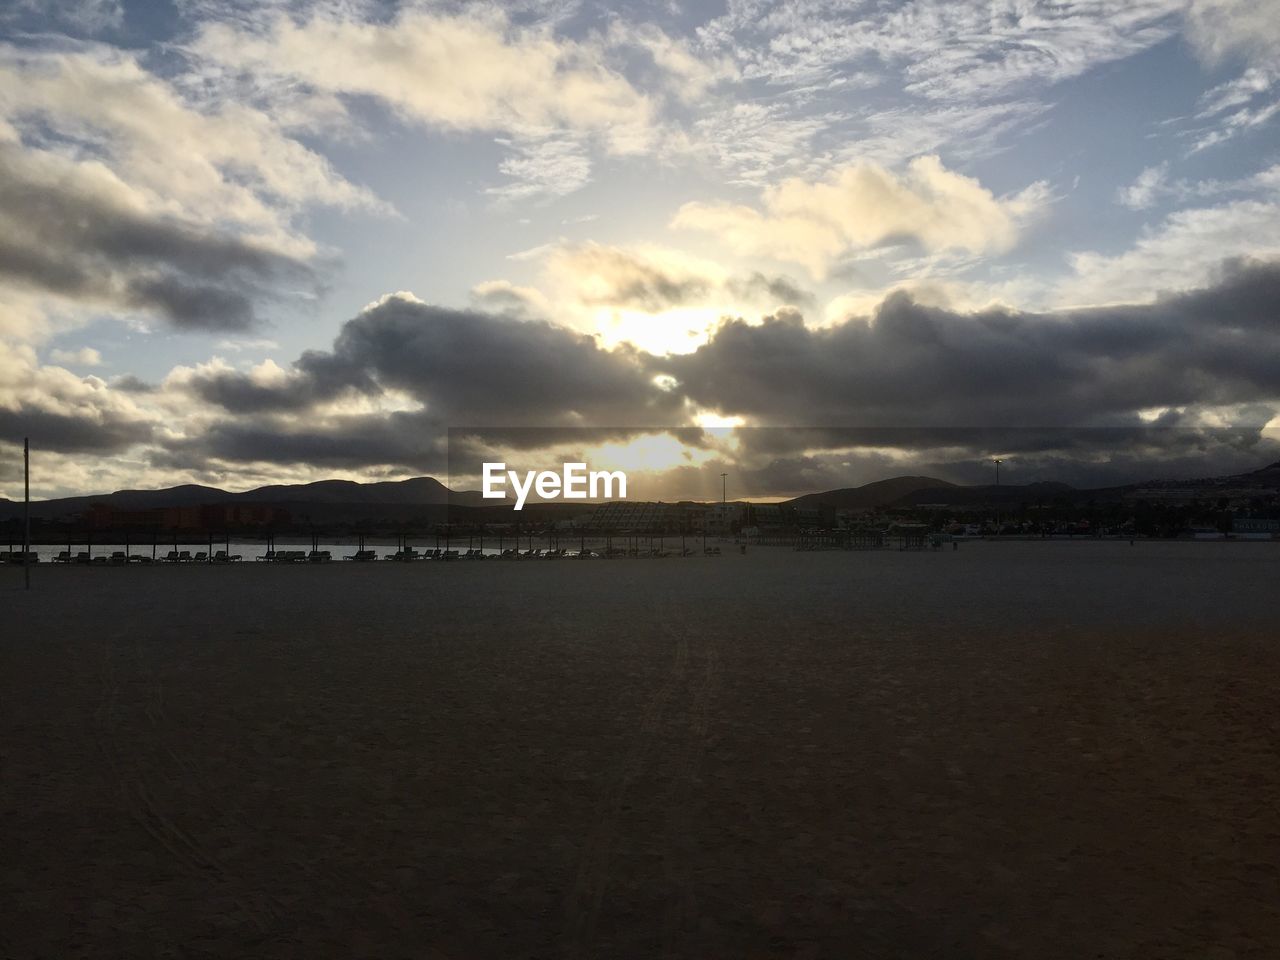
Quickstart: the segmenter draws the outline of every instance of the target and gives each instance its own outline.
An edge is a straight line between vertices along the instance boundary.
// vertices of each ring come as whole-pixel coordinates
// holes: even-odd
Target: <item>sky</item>
[[[1083,486],[1254,469],[1280,456],[1280,0],[1060,0],[1052,3],[939,0],[453,3],[17,0],[0,7],[0,497],[21,495],[21,438],[31,436],[36,498],[201,482],[233,490],[334,477],[368,481],[430,475],[472,487],[472,463],[492,456],[529,469],[556,469],[565,458],[629,468],[651,497],[718,496],[725,471],[736,495],[770,499],[909,473],[988,483],[997,456],[1005,483],[1056,480]]]

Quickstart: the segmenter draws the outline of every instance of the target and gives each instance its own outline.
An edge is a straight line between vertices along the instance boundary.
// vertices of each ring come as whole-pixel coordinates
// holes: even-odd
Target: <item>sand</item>
[[[29,596],[16,569],[0,569],[0,903],[0,957],[734,958],[1181,958],[1272,957],[1280,936],[1280,733],[1277,601],[1280,550],[1271,544],[967,543],[960,551],[802,554],[780,549],[695,559],[295,567],[37,569]]]

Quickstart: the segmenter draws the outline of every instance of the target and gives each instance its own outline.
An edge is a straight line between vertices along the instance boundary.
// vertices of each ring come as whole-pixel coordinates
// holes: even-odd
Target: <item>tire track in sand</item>
[[[664,957],[677,956],[683,938],[697,920],[697,904],[691,867],[696,847],[690,808],[693,782],[706,747],[712,696],[721,666],[717,645],[703,640],[697,657],[693,656],[688,627],[673,612],[669,596],[655,603],[655,626],[660,637],[671,640],[671,666],[643,710],[630,747],[606,779],[593,824],[584,840],[575,881],[566,902],[565,956],[574,959],[595,956],[598,920],[611,878],[611,863],[629,790],[642,777],[671,779],[666,804],[664,872],[673,892],[665,905],[661,922]],[[676,737],[674,750],[670,739],[658,735],[663,732]]]
[[[664,870],[669,887],[662,923],[662,956],[668,958],[680,957],[698,922],[699,911],[694,872],[698,843],[693,826],[693,805],[696,783],[708,743],[711,711],[721,669],[719,643],[709,632],[701,630],[696,648],[701,655],[701,665],[688,673],[687,709],[680,723],[678,745],[671,758],[669,769],[670,787],[667,798]],[[664,631],[681,638],[687,647],[690,628],[687,618],[673,614],[670,598],[658,607],[659,624]]]
[[[120,684],[114,659],[115,641],[127,639],[126,634],[105,635],[102,651],[102,693],[95,715],[95,732],[100,750],[105,759],[126,812],[152,840],[156,842],[186,874],[212,884],[234,904],[243,920],[265,935],[281,918],[281,905],[267,894],[258,894],[250,901],[238,893],[245,885],[226,869],[214,852],[179,825],[168,809],[155,798],[157,777],[172,786],[174,779],[165,772],[165,758],[176,759],[172,751],[155,743],[154,738],[143,736],[144,731],[132,728],[128,750],[122,748],[120,729]],[[139,675],[147,681],[146,700],[141,710],[151,728],[156,729],[164,722],[163,689],[153,670],[141,658],[141,649],[135,644],[133,652]]]

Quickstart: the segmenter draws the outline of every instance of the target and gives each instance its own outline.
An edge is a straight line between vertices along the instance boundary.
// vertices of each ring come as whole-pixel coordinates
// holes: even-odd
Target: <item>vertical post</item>
[[[30,586],[30,521],[29,508],[30,498],[29,475],[29,438],[24,438],[24,535],[23,556],[24,578],[24,589],[29,590]]]

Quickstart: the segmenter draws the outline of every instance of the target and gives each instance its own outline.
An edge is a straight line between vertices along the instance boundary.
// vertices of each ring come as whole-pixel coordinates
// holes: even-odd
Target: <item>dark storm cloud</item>
[[[604,351],[594,340],[553,325],[426,305],[403,297],[390,297],[345,324],[330,351],[309,351],[279,385],[265,386],[240,373],[218,372],[191,381],[194,392],[236,416],[204,437],[183,443],[183,457],[314,462],[351,467],[423,463],[448,427],[486,428],[456,432],[457,454],[473,459],[488,446],[556,450],[627,438],[647,427],[684,426],[686,443],[707,445],[703,431],[687,426],[691,406],[743,417],[756,428],[739,431],[736,461],[744,484],[755,470],[760,484],[811,486],[839,473],[844,461],[812,455],[852,448],[880,471],[927,472],[946,464],[969,465],[975,475],[989,468],[986,457],[1016,453],[1025,469],[1062,470],[1072,461],[1191,462],[1220,453],[1228,459],[1264,455],[1260,430],[1280,401],[1280,265],[1234,264],[1214,287],[1149,304],[1042,314],[997,310],[966,314],[919,305],[904,294],[891,295],[873,316],[814,330],[789,309],[753,326],[737,320],[723,324],[708,343],[689,355],[658,357],[627,347]],[[304,416],[318,404],[348,395],[378,396],[389,391],[407,394],[424,407],[415,415]],[[1229,405],[1241,412],[1234,431],[1201,431],[1196,411],[1208,405]],[[909,450],[917,468],[868,450]],[[1182,406],[1150,423],[1137,411]],[[668,390],[653,381],[661,373],[678,383]]]
[[[14,144],[0,144],[0,281],[87,302],[106,303],[154,313],[178,328],[229,331],[250,328],[256,319],[255,303],[276,296],[287,287],[315,286],[315,279],[306,264],[246,239],[201,226],[139,212],[71,176],[56,178],[39,169],[35,160]]]
[[[493,443],[521,445],[588,441],[581,424],[596,424],[589,437],[595,441],[628,437],[640,427],[680,424],[682,400],[658,388],[646,368],[646,356],[627,349],[605,351],[591,338],[545,322],[520,322],[475,311],[452,310],[391,296],[345,324],[330,351],[308,351],[299,358],[289,376],[279,384],[264,385],[243,374],[227,371],[198,374],[187,383],[195,395],[239,417],[215,426],[200,437],[169,445],[167,454],[191,466],[205,456],[228,460],[313,463],[345,467],[389,464],[422,470],[445,445],[449,426],[486,428],[471,436],[466,450]],[[305,430],[279,418],[282,413],[305,414],[318,404],[354,394],[377,396],[387,391],[404,392],[423,405],[423,411],[402,414],[308,417]]]
[[[226,462],[268,462],[282,464],[300,464],[338,469],[358,469],[373,465],[383,465],[415,473],[444,474],[447,468],[447,434],[421,413],[364,414],[300,424],[266,418],[216,423],[196,437],[166,443],[149,457],[153,466],[171,469],[203,469],[211,458]]]
[[[680,391],[701,406],[748,417],[753,423],[890,426],[1037,426],[1104,425],[1150,407],[1261,402],[1280,398],[1280,265],[1253,263],[1234,266],[1216,287],[1148,304],[1044,314],[997,310],[966,314],[916,304],[904,292],[888,296],[869,323],[857,317],[828,328],[809,329],[793,314],[780,314],[755,327],[739,320],[722,324],[710,342],[690,354],[655,360],[653,369],[676,377]]]
[[[21,444],[23,438],[29,436],[43,450],[72,453],[79,452],[99,454],[119,453],[136,444],[149,442],[153,439],[154,426],[147,421],[124,419],[103,411],[97,415],[61,413],[30,406],[11,411],[0,405],[0,440]]]
[[[127,374],[115,378],[110,381],[111,389],[132,393],[146,394],[156,391],[157,387],[132,374]]]
[[[203,397],[237,413],[297,409],[355,390],[369,395],[386,390],[403,391],[422,403],[438,425],[546,426],[588,424],[669,424],[678,422],[680,399],[655,387],[644,356],[628,349],[604,350],[591,338],[545,322],[518,322],[475,311],[452,310],[391,296],[345,324],[329,352],[311,351],[300,357],[288,381],[277,387],[262,387],[241,374],[222,373],[195,379],[192,387]]]

